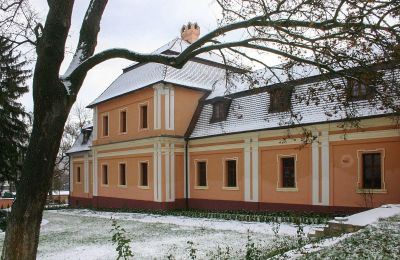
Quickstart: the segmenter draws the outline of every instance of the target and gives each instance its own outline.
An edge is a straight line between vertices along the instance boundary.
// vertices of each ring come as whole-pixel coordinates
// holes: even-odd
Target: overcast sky
[[[171,40],[180,35],[180,29],[182,25],[190,21],[196,22],[201,26],[201,35],[215,28],[219,10],[215,3],[215,0],[153,0],[149,1],[137,0],[109,0],[101,24],[101,29],[98,38],[97,52],[108,48],[121,47],[141,52],[151,52]],[[84,105],[88,104],[104,91],[117,76],[121,74],[123,68],[129,65],[132,62],[120,59],[114,59],[99,65],[90,71],[78,96],[78,101]],[[72,23],[67,44],[67,51],[63,65],[61,69],[62,75],[72,57],[72,51],[75,50],[81,22],[89,2],[89,0],[76,0],[73,12]],[[39,12],[44,23],[47,11],[47,1],[43,0],[30,0],[35,9]],[[33,106],[32,95],[30,93],[22,96],[21,101],[28,111],[33,111]]]

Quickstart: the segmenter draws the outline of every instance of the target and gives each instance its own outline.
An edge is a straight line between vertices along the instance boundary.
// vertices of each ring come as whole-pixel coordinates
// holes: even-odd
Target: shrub
[[[133,256],[133,253],[131,249],[130,244],[131,240],[127,238],[126,237],[126,230],[119,225],[115,219],[112,219],[112,228],[111,232],[113,233],[112,240],[113,245],[117,245],[116,250],[118,254],[117,260],[122,259],[128,259]]]
[[[4,192],[3,196],[1,197],[6,198],[14,198],[14,195],[12,193],[8,192]]]
[[[9,214],[10,213],[4,210],[0,210],[0,229],[4,232],[6,229],[8,216]]]

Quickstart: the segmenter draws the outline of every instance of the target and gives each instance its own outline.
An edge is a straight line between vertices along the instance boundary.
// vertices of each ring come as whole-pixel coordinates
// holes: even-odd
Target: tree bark
[[[73,4],[74,0],[56,1],[49,0],[49,11],[42,36],[38,39],[37,50],[37,59],[33,81],[34,117],[32,133],[20,180],[17,186],[17,196],[13,206],[7,226],[5,240],[3,246],[2,259],[36,259],[37,249],[39,240],[40,228],[44,206],[46,202],[47,194],[51,186],[53,174],[53,169],[65,122],[76,96],[69,96],[59,77],[59,69],[64,57],[65,44],[70,25]]]

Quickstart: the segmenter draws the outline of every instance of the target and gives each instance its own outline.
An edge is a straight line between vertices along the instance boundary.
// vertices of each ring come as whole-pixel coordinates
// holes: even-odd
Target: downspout
[[[185,138],[185,172],[185,181],[186,179],[185,188],[185,195],[186,193],[185,200],[185,209],[188,209],[189,207],[189,200],[188,196],[189,192],[189,187],[188,170],[188,140],[189,139]]]
[[[71,201],[70,196],[71,198],[71,177],[70,179],[71,171],[71,166],[70,162],[71,158],[69,154],[68,155],[68,159],[69,159],[68,163],[69,167],[68,166],[69,171],[68,180],[69,186],[68,201],[68,206],[71,207]]]

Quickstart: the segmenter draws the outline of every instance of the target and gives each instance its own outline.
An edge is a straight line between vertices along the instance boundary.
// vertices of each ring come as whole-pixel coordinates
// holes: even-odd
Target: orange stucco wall
[[[97,106],[98,112],[97,116],[98,134],[98,139],[93,142],[94,145],[98,145],[124,141],[162,135],[168,135],[183,136],[188,128],[194,112],[197,107],[199,99],[203,96],[203,92],[195,90],[178,87],[174,87],[174,109],[174,130],[166,130],[165,123],[165,96],[161,95],[161,129],[154,130],[154,91],[152,87],[148,87],[130,94],[102,103]],[[148,110],[148,129],[140,129],[140,118],[139,113],[141,104],[147,104]],[[120,111],[126,110],[127,116],[127,133],[120,133]],[[103,126],[102,119],[104,115],[108,115],[109,125],[109,136],[102,136],[103,130]]]
[[[400,149],[400,136],[394,138],[374,139],[354,141],[346,141],[332,142],[330,148],[331,156],[330,173],[331,191],[330,195],[331,201],[331,205],[336,206],[355,206],[366,207],[363,193],[357,193],[358,171],[358,162],[357,154],[363,151],[372,151],[378,149],[384,150],[384,180],[387,192],[378,194],[371,194],[372,198],[373,206],[379,206],[388,203],[399,203],[400,199],[400,190],[399,186],[400,180],[400,165],[399,161]]]
[[[261,165],[259,175],[260,173],[260,202],[277,203],[304,204],[311,204],[311,151],[310,147],[304,147],[300,150],[298,145],[280,146],[264,148],[260,148],[260,156],[259,161]],[[278,191],[278,170],[279,158],[282,156],[295,156],[297,159],[295,163],[295,170],[297,185],[297,191]]]
[[[97,106],[98,111],[97,116],[98,134],[97,139],[92,143],[95,145],[118,142],[131,139],[137,139],[152,136],[157,133],[152,132],[154,119],[154,106],[153,101],[154,90],[151,88],[146,88],[130,94],[102,103]],[[148,129],[140,129],[140,118],[139,113],[141,104],[147,104],[148,124]],[[120,111],[126,108],[127,116],[127,133],[120,133]],[[102,136],[103,128],[102,118],[104,115],[108,115],[109,125],[109,135],[106,137]]]
[[[203,199],[233,200],[238,201],[243,200],[243,161],[243,149],[231,149],[233,150],[216,151],[192,153],[190,157],[190,198]],[[224,188],[224,165],[226,159],[231,159],[233,158],[237,158],[237,179],[238,189],[228,189]],[[195,188],[196,184],[196,160],[207,161],[207,189],[199,189]]]
[[[140,200],[146,200],[153,201],[153,159],[152,154],[144,154],[142,155],[130,156],[107,158],[108,159],[98,158],[98,181],[99,185],[98,192],[98,196],[121,198]],[[148,181],[149,187],[145,188],[139,187],[139,162],[148,160]],[[119,186],[118,178],[119,174],[119,163],[126,163],[126,173],[127,183],[126,187]],[[108,170],[109,182],[107,186],[102,184],[102,164],[108,164]]]
[[[82,197],[88,197],[88,193],[84,193],[84,162],[82,161],[78,161],[80,162],[73,161],[73,180],[74,186],[72,194],[73,196]],[[78,166],[80,169],[80,182],[77,182],[77,178],[78,172],[77,173]]]

